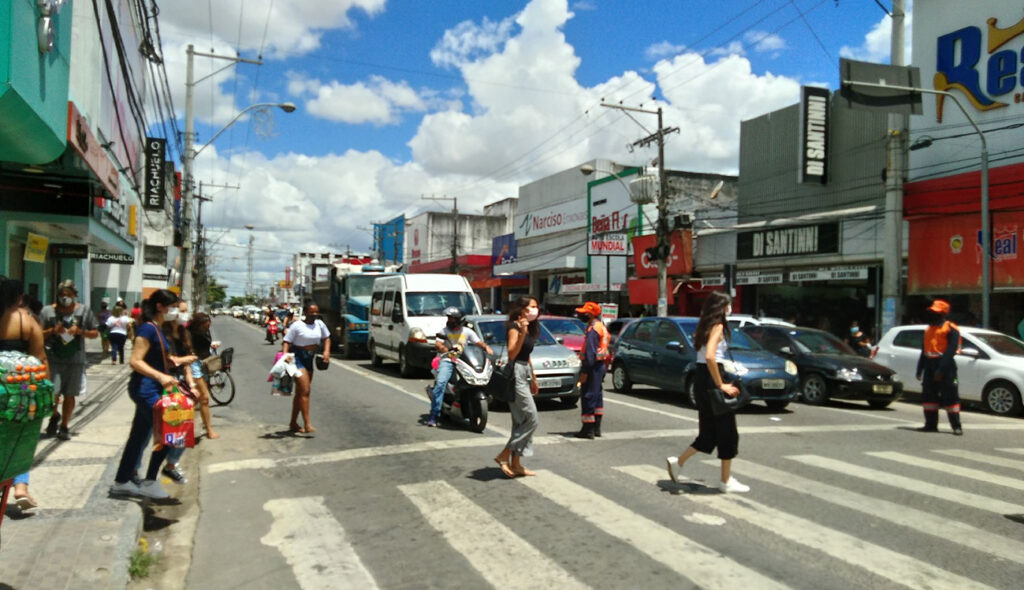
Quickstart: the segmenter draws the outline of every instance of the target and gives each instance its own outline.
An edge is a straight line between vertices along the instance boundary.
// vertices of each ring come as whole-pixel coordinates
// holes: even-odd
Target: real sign
[[[93,252],[90,256],[90,262],[112,264],[129,265],[133,265],[135,261],[134,256],[129,254],[117,253]]]
[[[778,228],[764,230],[741,232],[737,233],[737,258],[742,260],[788,256],[799,256],[813,254],[838,253],[839,249],[839,222],[821,224]]]
[[[583,201],[578,199],[545,208],[517,215],[516,219],[515,238],[520,239],[531,238],[552,233],[584,227],[587,225],[587,212]]]
[[[145,184],[143,194],[144,208],[148,210],[162,210],[164,206],[165,187],[164,182],[164,161],[166,140],[162,138],[147,137],[145,147],[145,161],[146,169]]]
[[[822,184],[827,183],[828,159],[828,143],[830,96],[830,91],[823,88],[804,86],[802,89],[801,109],[800,150],[799,157],[799,181],[803,183],[814,182]]]
[[[592,234],[588,241],[588,255],[613,256],[628,256],[629,242],[627,234],[623,233],[607,233],[605,234]]]

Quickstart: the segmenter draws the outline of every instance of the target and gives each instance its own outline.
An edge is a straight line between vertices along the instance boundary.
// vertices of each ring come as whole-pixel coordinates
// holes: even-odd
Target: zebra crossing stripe
[[[397,486],[400,491],[416,506],[430,525],[442,534],[447,542],[463,557],[495,588],[534,588],[540,590],[555,588],[572,590],[589,588],[458,491],[444,480]]]
[[[1007,453],[1024,455],[1024,448],[998,448],[994,450]]]
[[[865,495],[751,462],[733,460],[733,470],[755,479],[827,502],[863,513],[911,529],[949,541],[955,539],[957,544],[1018,563],[1024,564],[1024,543],[1014,539],[991,533],[968,524],[879,498]]]
[[[325,506],[323,497],[306,497],[302,498],[281,498],[268,501],[262,507],[273,516],[274,521],[269,531],[261,540],[263,544],[278,548],[291,568],[299,585],[304,590],[329,590],[333,589],[372,590],[378,587],[375,581],[363,564],[346,537],[345,531]]]
[[[945,455],[969,460],[990,465],[1024,471],[1024,461],[1015,460],[959,449],[944,449],[940,450],[934,450],[934,452]]]
[[[968,507],[1001,515],[1024,513],[1024,505],[1015,504],[980,495],[936,485],[888,472],[863,467],[850,463],[813,455],[793,455],[784,458],[848,476],[855,477],[877,483],[963,505]]]
[[[939,568],[916,558],[873,544],[867,541],[751,500],[749,495],[741,496],[722,494],[687,494],[685,498],[694,503],[710,507],[795,543],[817,550],[843,562],[868,571],[877,576],[916,590],[921,588],[959,590],[967,588],[985,589],[990,587],[970,579]],[[656,483],[668,479],[663,469],[649,465],[620,466],[615,469],[649,483]]]
[[[746,588],[765,590],[788,588],[784,584],[763,575],[714,550],[689,539],[662,525],[646,518],[586,488],[546,470],[540,470],[536,477],[516,478],[521,483],[610,535],[619,539],[702,588],[708,590]]]
[[[1002,486],[1017,490],[1024,491],[1024,481],[994,474],[979,470],[954,465],[947,462],[931,460],[895,452],[884,451],[886,452],[868,452],[867,455],[917,467],[941,472],[948,475],[955,475],[983,482]]]

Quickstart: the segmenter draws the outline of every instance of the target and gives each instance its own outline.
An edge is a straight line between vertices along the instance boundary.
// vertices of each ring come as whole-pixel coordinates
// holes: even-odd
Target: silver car
[[[558,398],[565,405],[572,408],[580,398],[579,381],[581,363],[576,354],[556,341],[555,337],[541,325],[540,334],[531,357],[532,365],[538,381],[539,391],[537,398]],[[492,349],[499,359],[505,360],[507,356],[507,317],[502,315],[481,315],[479,316],[467,316],[466,321]]]

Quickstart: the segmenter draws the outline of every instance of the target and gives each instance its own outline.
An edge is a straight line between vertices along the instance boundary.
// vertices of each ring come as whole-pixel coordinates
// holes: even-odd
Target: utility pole
[[[420,197],[424,200],[441,201],[453,201],[452,215],[453,231],[451,252],[450,274],[458,274],[458,241],[459,237],[458,230],[458,219],[457,198],[453,197]]]
[[[888,136],[887,151],[888,166],[886,175],[885,242],[883,258],[883,271],[881,325],[878,337],[900,322],[902,314],[901,290],[903,258],[902,216],[903,206],[903,179],[906,168],[907,150],[905,146],[904,132],[907,127],[907,115],[890,112],[887,117]],[[893,0],[891,44],[891,66],[904,66],[905,0]]]
[[[663,111],[661,107],[656,110],[651,110],[601,102],[601,106],[627,111],[638,112],[657,115],[658,123],[657,131],[632,143],[636,147],[645,147],[656,141],[658,148],[659,193],[657,198],[656,243],[658,274],[658,289],[657,316],[668,316],[667,264],[670,253],[670,233],[668,229],[668,201],[667,178],[665,172],[664,139],[667,134],[680,132],[679,127],[671,127],[666,130],[663,126]]]
[[[249,237],[247,253],[247,279],[246,296],[252,295],[254,290],[253,273],[253,253],[254,237],[252,232],[255,226],[251,225],[246,225],[245,228],[249,230],[250,234]]]
[[[207,302],[208,278],[205,229],[202,225],[201,216],[203,203],[212,201],[212,198],[204,197],[203,192],[204,185],[200,180],[198,193],[194,198],[198,199],[196,229],[196,251],[194,265],[195,281],[194,298],[194,311],[205,309]],[[206,188],[239,189],[239,185],[206,184]]]

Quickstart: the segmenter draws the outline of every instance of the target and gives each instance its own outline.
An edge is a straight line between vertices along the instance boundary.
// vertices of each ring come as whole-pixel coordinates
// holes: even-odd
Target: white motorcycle
[[[441,356],[453,362],[454,367],[443,396],[441,414],[448,417],[454,421],[468,427],[471,431],[479,433],[485,429],[488,417],[487,395],[485,389],[493,374],[493,365],[484,350],[477,346],[469,346],[464,349],[460,347]],[[428,386],[426,390],[429,399],[432,394],[433,386]]]

